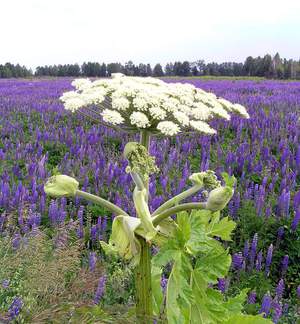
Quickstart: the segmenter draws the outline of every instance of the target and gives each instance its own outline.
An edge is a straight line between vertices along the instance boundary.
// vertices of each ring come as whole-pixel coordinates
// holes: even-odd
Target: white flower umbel
[[[208,134],[214,134],[215,130],[209,126],[208,122],[215,117],[230,120],[230,113],[236,113],[246,118],[250,118],[245,108],[239,104],[234,104],[224,99],[216,97],[213,93],[209,93],[197,88],[190,84],[174,83],[167,83],[161,80],[153,78],[127,77],[119,73],[112,74],[112,79],[105,79],[97,80],[93,82],[87,79],[81,79],[75,80],[71,83],[77,90],[64,93],[61,99],[64,102],[65,108],[74,112],[78,110],[85,115],[84,111],[93,113],[93,117],[100,116],[99,122],[104,122],[108,125],[117,125],[126,130],[140,131],[141,130],[148,130],[152,133],[161,133],[165,135],[172,136],[177,134],[182,131],[186,132],[199,131]]]
[[[102,113],[103,119],[105,122],[110,123],[114,125],[122,124],[124,121],[124,119],[119,112],[113,110],[107,109],[105,109]]]
[[[150,124],[149,120],[145,114],[140,112],[133,112],[130,116],[130,118],[131,124],[143,129],[148,127]]]
[[[180,127],[171,121],[164,121],[159,123],[158,122],[157,129],[163,133],[164,135],[171,136],[178,134],[180,131]]]
[[[210,134],[214,134],[217,132],[206,123],[202,121],[190,121],[190,125],[196,130],[203,133]]]

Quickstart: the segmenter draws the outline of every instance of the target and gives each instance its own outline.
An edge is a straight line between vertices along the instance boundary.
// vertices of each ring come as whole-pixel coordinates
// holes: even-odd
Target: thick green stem
[[[160,222],[165,219],[171,216],[172,215],[174,215],[179,212],[184,211],[195,209],[205,209],[206,207],[206,203],[185,203],[173,207],[163,211],[163,212],[153,217],[152,224],[155,226],[159,225]]]
[[[151,253],[149,245],[144,238],[138,237],[141,247],[141,251],[140,260],[135,270],[135,278],[136,300],[136,311],[137,323],[148,324],[153,322],[152,298],[151,275]]]
[[[137,323],[148,324],[153,322],[152,296],[151,277],[151,253],[150,246],[143,237],[138,237],[141,247],[141,251],[140,260],[135,270],[135,278],[136,300],[136,311]],[[140,138],[140,144],[144,145],[149,151],[150,137],[150,133],[146,131],[142,131]],[[145,187],[147,196],[148,196],[149,180],[143,182]]]
[[[170,207],[171,207],[177,204],[181,201],[189,197],[199,191],[203,186],[204,185],[195,185],[192,187],[172,198],[163,204],[153,212],[152,216],[155,216],[161,213]]]
[[[126,212],[119,207],[112,203],[102,198],[86,192],[79,190],[76,191],[76,196],[79,197],[83,198],[96,204],[100,205],[109,210],[117,215],[122,215],[129,216]]]

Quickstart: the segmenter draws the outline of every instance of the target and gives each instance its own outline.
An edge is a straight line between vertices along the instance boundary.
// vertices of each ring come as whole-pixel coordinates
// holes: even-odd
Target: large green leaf
[[[170,324],[185,323],[187,319],[185,317],[189,315],[189,311],[187,311],[194,299],[192,289],[189,282],[192,266],[189,259],[183,254],[178,254],[174,262],[172,270],[168,280],[166,295],[167,316],[168,322]]]
[[[164,297],[162,292],[161,283],[162,269],[153,265],[152,264],[151,274],[152,278],[151,279],[152,284],[153,304],[153,310],[155,315],[158,316],[162,308],[163,301]]]
[[[233,188],[236,182],[236,178],[233,176],[229,176],[226,172],[222,172],[221,174],[225,183],[225,185],[230,187]]]
[[[231,257],[228,252],[223,248],[219,250],[215,249],[212,249],[211,253],[205,255],[199,258],[196,264],[196,268],[201,274],[206,283],[210,283],[214,284],[218,282],[218,278],[222,278],[226,276],[230,267],[231,263]]]
[[[228,311],[230,313],[233,315],[241,312],[243,308],[243,304],[244,304],[247,297],[247,295],[248,289],[243,289],[240,293],[240,294],[234,297],[228,298],[224,305]]]
[[[198,324],[212,324],[219,323],[226,318],[226,309],[223,305],[224,302],[222,294],[218,291],[213,289],[207,289],[207,282],[203,278],[202,274],[198,269],[191,272],[191,278],[194,300],[192,304],[190,316],[189,323]]]
[[[235,229],[236,225],[236,223],[228,218],[229,217],[224,217],[226,218],[223,218],[218,222],[213,223],[213,226],[211,226],[209,232],[206,234],[213,237],[214,236],[220,237],[222,240],[229,241],[231,240],[231,234],[234,229]]]
[[[222,323],[225,324],[272,324],[273,322],[271,320],[263,318],[259,315],[255,316],[251,315],[247,315],[239,314],[241,315],[236,315],[231,317],[230,319],[225,322]]]

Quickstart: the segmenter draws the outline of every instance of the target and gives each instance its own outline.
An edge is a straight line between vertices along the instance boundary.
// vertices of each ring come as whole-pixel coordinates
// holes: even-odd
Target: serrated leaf
[[[207,289],[207,282],[203,279],[202,275],[199,270],[194,270],[191,275],[193,291],[195,302],[192,304],[190,316],[190,323],[197,324],[212,324],[219,323],[226,318],[226,310],[223,305],[223,296],[219,291],[212,289]]]
[[[188,213],[186,212],[182,212],[178,214],[177,215],[177,223],[178,227],[177,234],[177,238],[183,246],[189,239],[191,234],[191,225],[189,219],[190,217]]]
[[[221,174],[224,181],[227,187],[228,186],[232,188],[233,188],[236,182],[236,178],[233,176],[229,176],[229,174],[225,172],[222,172]]]
[[[234,314],[240,313],[241,312],[243,308],[243,304],[244,304],[247,297],[247,295],[248,289],[243,289],[240,293],[240,294],[234,297],[228,298],[224,305],[227,309],[229,313]]]
[[[153,310],[155,315],[158,316],[162,307],[163,299],[163,295],[161,285],[161,278],[162,272],[161,268],[157,267],[152,265],[151,274],[152,278],[151,279],[152,285],[153,305]]]
[[[236,223],[228,218],[229,217],[225,217],[220,221],[216,223],[211,227],[209,232],[207,234],[212,237],[215,236],[219,237],[223,240],[227,241],[231,241],[231,234],[234,229],[235,229],[236,225]]]
[[[230,267],[231,263],[231,257],[225,249],[218,251],[214,248],[210,253],[199,258],[196,264],[196,268],[201,274],[203,278],[207,283],[211,283],[215,284],[218,280],[218,278],[222,278],[226,276]]]
[[[231,317],[228,321],[224,322],[224,324],[272,324],[273,322],[269,319],[262,318],[260,315],[255,315],[257,316],[251,315],[244,315],[240,314],[242,315],[236,315]]]
[[[166,245],[162,246],[157,254],[153,257],[152,262],[154,266],[158,267],[162,267],[169,263],[171,261],[177,258],[181,253],[180,249],[179,249],[174,240],[171,240],[167,242]]]
[[[175,259],[173,267],[170,275],[168,281],[166,296],[167,316],[169,324],[185,323],[184,317],[187,315],[183,312],[181,310],[183,306],[188,307],[193,301],[193,296],[192,289],[189,282],[190,274],[192,267],[188,258],[183,254],[181,254]]]

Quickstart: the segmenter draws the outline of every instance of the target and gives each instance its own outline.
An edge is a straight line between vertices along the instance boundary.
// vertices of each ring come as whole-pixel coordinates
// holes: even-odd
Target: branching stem
[[[119,207],[112,203],[102,198],[86,192],[79,190],[76,191],[76,196],[79,197],[83,198],[96,204],[100,205],[109,210],[117,215],[120,215],[129,216],[126,212]]]

